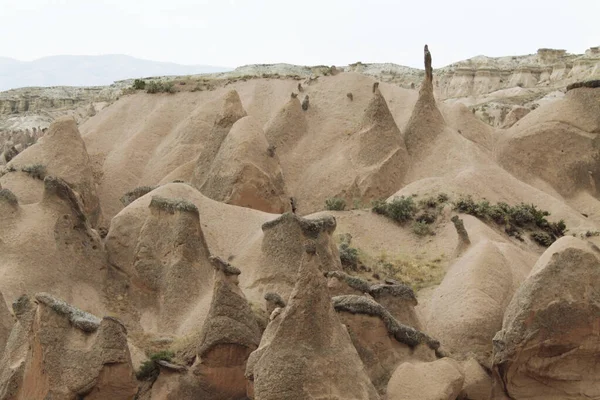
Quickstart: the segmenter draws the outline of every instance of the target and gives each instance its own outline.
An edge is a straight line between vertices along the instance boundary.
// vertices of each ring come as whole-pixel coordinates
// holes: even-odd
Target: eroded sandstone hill
[[[392,79],[372,79],[369,66],[354,65],[346,69],[325,68],[311,79],[272,76],[230,79],[212,87],[153,94],[135,90],[78,124],[73,118],[58,118],[37,142],[11,150],[0,175],[0,400],[139,399],[143,400],[416,399],[600,399],[600,292],[600,207],[597,178],[600,173],[600,89],[594,81],[583,81],[528,112],[514,111],[510,128],[487,125],[462,103],[440,100],[466,86],[469,96],[485,96],[509,79],[537,87],[589,75],[595,52],[576,59],[559,52],[544,51],[525,59],[487,61],[499,68],[521,66],[520,78],[477,69],[476,83],[440,84],[451,72],[431,69],[431,51],[425,46],[425,75],[416,75],[414,88]],[[453,70],[453,80],[466,80],[465,65]],[[565,63],[564,72],[543,66]],[[523,67],[538,62],[539,70]],[[484,65],[478,58],[467,65]]]

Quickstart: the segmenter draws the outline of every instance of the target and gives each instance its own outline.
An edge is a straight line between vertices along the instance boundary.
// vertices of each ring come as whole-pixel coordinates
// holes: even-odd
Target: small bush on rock
[[[335,197],[333,198],[327,199],[325,202],[325,206],[327,210],[334,211],[343,211],[346,207],[346,203],[344,199]]]

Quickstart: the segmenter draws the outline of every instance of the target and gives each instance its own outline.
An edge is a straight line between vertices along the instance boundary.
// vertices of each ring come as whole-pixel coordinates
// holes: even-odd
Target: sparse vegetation
[[[140,367],[140,368],[136,373],[136,378],[139,380],[155,380],[160,372],[159,368],[156,362],[162,360],[170,362],[175,355],[170,351],[162,351],[150,355],[150,360],[145,361]]]
[[[152,81],[146,85],[144,86],[147,87],[147,93],[153,94],[158,93],[171,93],[171,94],[176,92],[173,82],[162,82]]]
[[[375,258],[371,259],[365,255],[361,255],[367,263],[372,263],[373,276],[377,275],[382,279],[392,279],[409,286],[415,291],[429,286],[439,284],[444,276],[444,271],[441,258],[439,257],[432,261],[404,255],[399,255],[391,256],[383,252]]]
[[[326,209],[332,211],[341,211],[345,210],[346,206],[346,202],[343,198],[333,197],[335,198],[326,199],[325,204]]]
[[[146,82],[142,79],[135,79],[133,84],[132,87],[135,90],[145,90],[146,86]]]
[[[359,254],[356,248],[351,247],[349,243],[344,242],[339,245],[340,260],[344,268],[345,268],[355,271],[358,269],[359,259]]]
[[[414,201],[413,197],[408,197],[402,196],[393,199],[390,203],[386,203],[385,200],[377,200],[372,203],[372,211],[378,214],[384,215],[389,218],[400,223],[404,223],[412,219],[417,211],[417,207]]]
[[[563,220],[556,222],[550,222],[545,218],[551,214],[547,211],[541,210],[532,204],[530,205],[522,203],[515,206],[511,206],[506,203],[501,202],[494,205],[485,200],[477,202],[470,196],[464,196],[455,201],[455,209],[459,212],[469,214],[485,221],[492,221],[499,225],[504,226],[506,233],[517,238],[522,240],[522,234],[521,230],[527,230],[532,232],[531,237],[538,243],[547,247],[560,237],[564,236],[567,230],[566,226]]]
[[[431,228],[429,224],[425,222],[415,221],[412,226],[412,229],[415,234],[419,236],[424,236],[435,235],[435,233]]]
[[[156,186],[140,186],[124,194],[120,199],[121,203],[126,207],[127,206],[139,198],[152,191],[158,187]]]
[[[272,145],[269,145],[267,149],[267,153],[269,157],[273,157],[275,156],[276,146]]]
[[[21,171],[26,173],[28,174],[33,178],[41,180],[45,180],[44,179],[46,175],[46,168],[44,165],[40,164],[32,164],[34,165],[29,165],[21,167]]]
[[[196,206],[192,203],[184,199],[172,199],[166,198],[159,196],[153,196],[149,206],[152,208],[156,208],[163,211],[173,214],[177,211],[182,212],[190,212],[198,214],[198,210]]]

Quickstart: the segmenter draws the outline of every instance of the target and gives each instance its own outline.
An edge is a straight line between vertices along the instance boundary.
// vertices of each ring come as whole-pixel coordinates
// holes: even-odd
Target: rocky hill
[[[226,74],[152,79],[118,83],[125,89],[114,99],[79,118],[57,115],[47,129],[21,132],[27,143],[12,144],[4,152],[0,175],[0,271],[0,400],[89,399],[146,400],[229,399],[280,400],[315,399],[386,400],[417,399],[531,400],[600,398],[600,249],[600,147],[600,85],[594,67],[573,68],[562,79],[527,78],[517,90],[531,90],[543,96],[527,113],[512,112],[512,126],[497,127],[483,121],[464,103],[512,89],[475,85],[459,98],[449,98],[458,67],[439,73],[431,68],[435,49],[424,48],[424,72],[409,70],[395,78],[378,66],[358,64],[342,67],[248,66]],[[523,65],[542,59],[544,52],[522,58]],[[508,60],[487,60],[500,69]],[[572,56],[550,51],[558,59]]]

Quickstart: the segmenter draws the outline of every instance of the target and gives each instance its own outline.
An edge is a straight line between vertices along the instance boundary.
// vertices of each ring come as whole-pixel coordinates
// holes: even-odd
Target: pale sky
[[[307,65],[344,65],[354,62],[390,62],[422,68],[422,46],[427,43],[433,55],[434,68],[481,54],[492,56],[531,54],[541,47],[560,48],[572,53],[583,53],[588,47],[600,45],[600,0],[506,0],[494,2],[482,0],[413,0],[409,1],[373,0],[117,0],[0,0],[0,55],[26,61],[46,56],[67,54],[76,55],[124,54],[141,58],[185,64],[203,64],[232,67],[248,64],[284,62]]]

